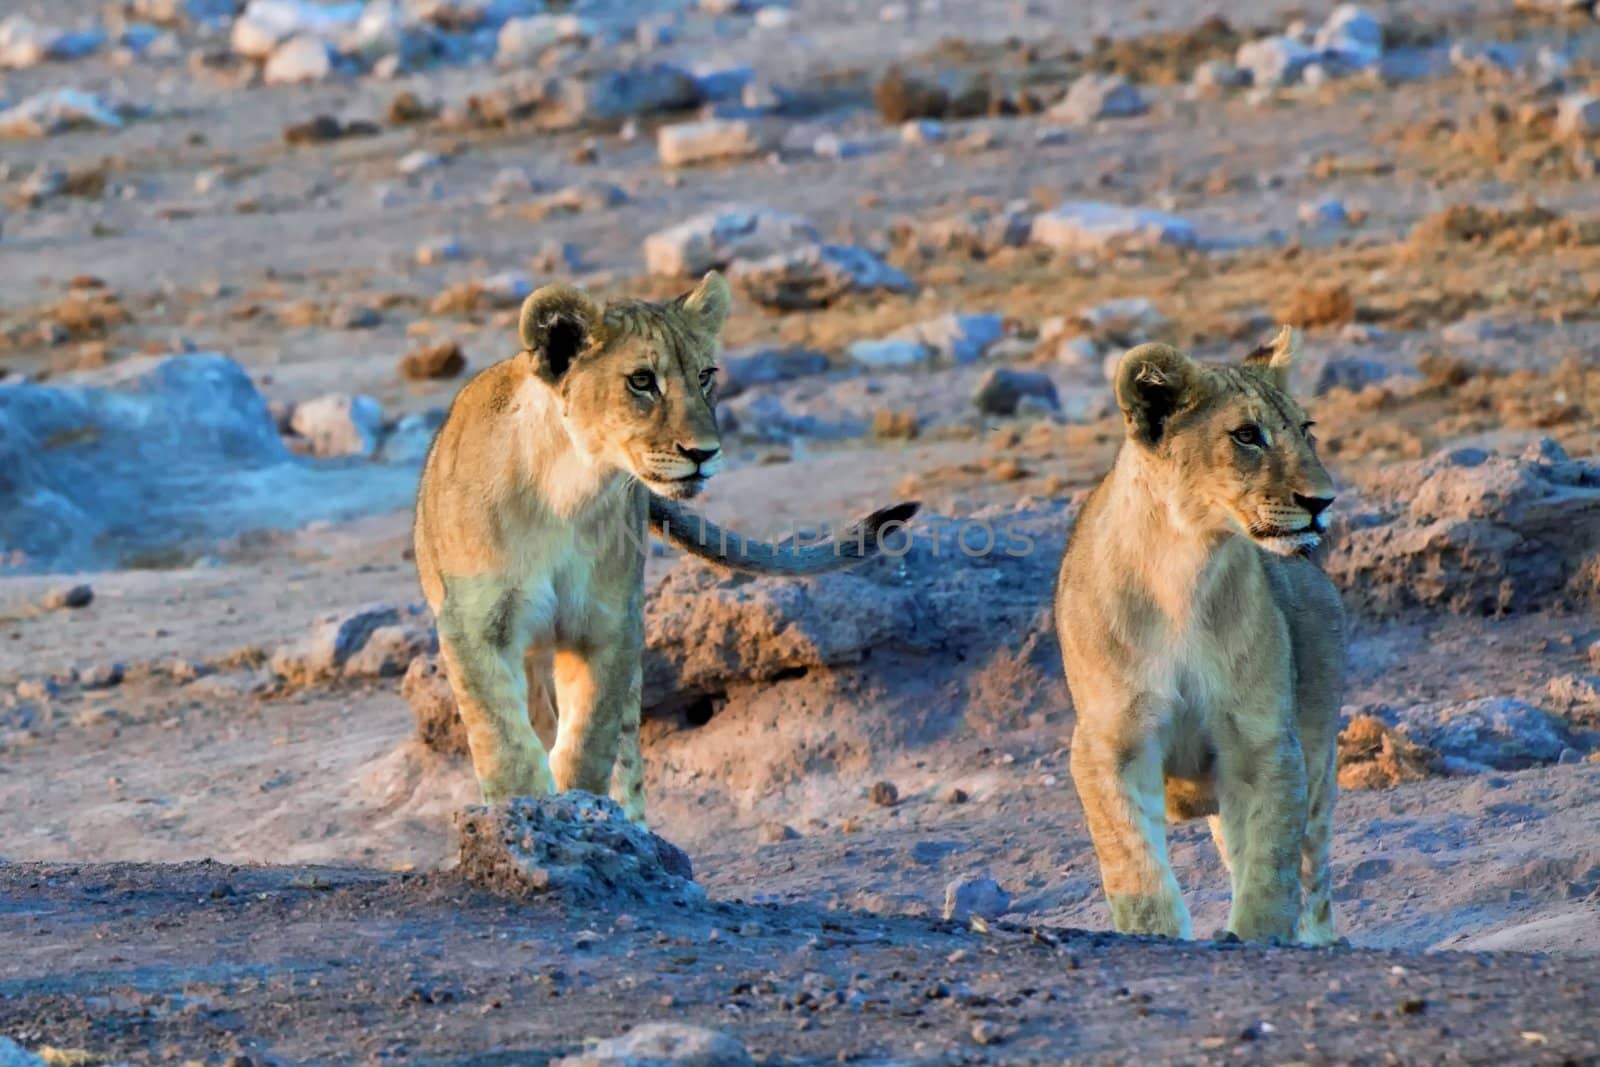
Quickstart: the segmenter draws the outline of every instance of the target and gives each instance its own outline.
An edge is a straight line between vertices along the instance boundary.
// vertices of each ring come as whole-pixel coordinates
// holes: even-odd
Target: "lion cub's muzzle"
[[[639,476],[653,492],[671,499],[687,499],[696,496],[704,487],[709,478],[723,467],[723,456],[720,445],[705,448],[676,445],[675,453],[655,452],[647,454],[644,463],[640,465]]]
[[[1263,518],[1248,525],[1250,536],[1262,547],[1277,554],[1287,556],[1305,555],[1320,545],[1327,526],[1327,510],[1333,502],[1333,496],[1306,496],[1295,492],[1293,496],[1295,507],[1270,506],[1264,509]]]

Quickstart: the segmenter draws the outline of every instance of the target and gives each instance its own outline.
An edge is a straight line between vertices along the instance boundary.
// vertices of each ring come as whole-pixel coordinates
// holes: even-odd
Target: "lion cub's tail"
[[[902,503],[875,511],[830,540],[814,544],[801,544],[789,539],[774,544],[751,539],[722,528],[696,513],[651,493],[649,500],[650,527],[665,541],[693,555],[742,573],[798,576],[818,574],[849,567],[880,554],[882,537],[889,526],[907,523],[919,510],[920,502]]]

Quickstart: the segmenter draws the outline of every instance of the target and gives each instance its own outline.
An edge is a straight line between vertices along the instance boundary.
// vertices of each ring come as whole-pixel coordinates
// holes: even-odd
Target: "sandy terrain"
[[[1557,101],[1594,87],[1600,25],[1489,1],[1411,0],[1381,6],[1392,73],[1190,97],[1194,66],[1327,10],[1260,0],[1229,6],[1229,37],[1187,5],[794,1],[790,25],[764,27],[755,15],[657,14],[674,39],[641,45],[633,12],[517,71],[493,63],[494,32],[391,78],[349,69],[313,85],[263,85],[256,65],[230,55],[227,24],[177,23],[168,55],[96,54],[0,72],[0,106],[66,86],[138,106],[122,127],[0,142],[0,506],[39,506],[14,486],[13,387],[101,387],[175,352],[218,352],[242,366],[295,459],[209,468],[182,485],[146,468],[185,460],[187,430],[56,436],[26,453],[43,464],[77,459],[112,532],[53,558],[53,535],[0,546],[0,945],[0,1033],[26,1045],[88,1050],[91,1062],[544,1063],[648,1017],[724,1029],[763,1062],[1600,1062],[1600,328],[1599,133],[1561,134]],[[729,465],[700,503],[717,521],[760,533],[837,520],[897,498],[923,501],[922,555],[873,563],[854,586],[817,586],[815,606],[852,591],[911,611],[828,661],[722,679],[689,709],[660,707],[645,727],[652,828],[688,851],[713,904],[704,912],[508,904],[457,879],[451,814],[477,798],[467,761],[422,747],[396,675],[285,681],[270,664],[323,617],[382,603],[425,628],[408,543],[417,454],[400,449],[405,416],[441,411],[465,378],[405,379],[396,362],[422,345],[455,340],[473,370],[512,354],[516,298],[473,297],[505,271],[527,284],[572,277],[602,296],[677,294],[691,283],[646,271],[645,236],[730,203],[802,214],[829,241],[866,246],[909,277],[913,293],[851,292],[819,309],[776,311],[738,293],[729,350],[805,347],[826,357],[827,372],[745,387],[727,401]],[[1347,712],[1424,732],[1473,700],[1529,709],[1470,750],[1439,736],[1418,779],[1341,793],[1332,863],[1344,947],[1324,952],[1115,938],[1067,762],[1073,719],[1047,611],[1055,565],[1075,508],[1122,440],[1099,360],[1135,338],[1088,324],[1085,309],[1145,297],[1160,316],[1147,330],[1215,359],[1239,356],[1284,317],[1309,328],[1297,383],[1342,486],[1330,565],[1352,608]],[[645,62],[746,66],[789,98],[771,153],[674,171],[659,165],[654,131],[694,114],[645,112],[629,123],[478,122],[470,105],[529,81]],[[1194,223],[1197,248],[1077,255],[1031,241],[973,251],[933,246],[934,222],[964,210],[1040,212],[1084,199],[1169,211]],[[1024,113],[947,118],[934,142],[909,142],[874,109],[873,84],[892,66],[1019,87]],[[849,346],[952,312],[998,315],[1004,336],[970,366],[857,367]],[[383,409],[376,454],[325,458],[288,428],[296,406],[328,393],[371,396]],[[1228,883],[1203,825],[1173,827],[1172,857],[1202,937],[1224,924]],[[1146,95],[1145,113],[1075,125],[1038,113],[1093,67],[1124,70]],[[928,558],[937,522],[977,518],[1030,530],[1034,549],[1018,559]],[[971,395],[993,365],[1043,376],[1059,400],[1010,417],[976,410]],[[947,882],[980,874],[1000,882],[1011,904],[985,934],[939,918]],[[661,549],[646,574],[654,611],[694,604],[683,562]],[[290,145],[284,129],[320,115],[375,123],[373,135]],[[100,3],[7,4],[60,29],[94,24]],[[551,210],[544,197],[594,182],[616,186],[620,202]],[[1465,70],[1452,44],[1508,47],[1507,70]],[[402,124],[390,104],[408,91],[436,115]],[[89,583],[87,607],[47,608],[52,592]],[[1412,501],[1443,498],[1433,541]],[[860,146],[858,154],[815,151],[824,134]],[[433,263],[417,251],[448,240],[460,253]],[[408,176],[399,161],[418,151],[439,157]],[[870,799],[880,781],[898,787],[893,807]],[[55,169],[66,191],[30,194]],[[1333,199],[1343,221],[1312,218]]]

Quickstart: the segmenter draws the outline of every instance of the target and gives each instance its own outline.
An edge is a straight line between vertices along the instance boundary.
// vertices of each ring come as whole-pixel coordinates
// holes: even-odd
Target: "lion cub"
[[[769,545],[726,532],[671,501],[694,497],[724,462],[715,415],[716,353],[731,301],[727,283],[713,271],[695,290],[667,303],[624,301],[603,305],[571,286],[551,285],[530,295],[520,313],[522,352],[481,372],[460,391],[431,448],[421,478],[414,525],[415,559],[424,593],[437,619],[442,658],[467,734],[474,767],[485,802],[570,789],[613,793],[635,822],[645,816],[639,736],[643,631],[643,573],[646,524],[679,548],[739,571],[795,575],[814,574],[859,562],[878,552],[884,528],[910,519],[916,504],[883,509],[829,543]]]
[[[1286,391],[1298,335],[1288,327],[1239,365],[1201,365],[1166,345],[1143,344],[1122,357],[1114,388],[1128,436],[1111,471],[1089,496],[1072,531],[1059,571],[1054,608],[1065,669],[1077,716],[1070,766],[1093,839],[1114,924],[1119,931],[1190,937],[1192,924],[1167,858],[1165,820],[1209,815],[1213,836],[1232,877],[1232,903],[1227,929],[1243,938],[1334,942],[1328,847],[1335,796],[1335,743],[1346,640],[1341,599],[1310,554],[1320,542],[1335,488],[1315,453],[1309,417]]]

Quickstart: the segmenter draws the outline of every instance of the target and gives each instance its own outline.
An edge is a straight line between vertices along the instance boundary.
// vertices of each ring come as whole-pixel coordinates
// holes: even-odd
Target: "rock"
[[[690,109],[701,102],[699,87],[691,75],[676,67],[659,64],[603,71],[585,78],[567,78],[558,83],[552,103],[552,120],[566,124],[618,123],[627,118]]]
[[[1477,345],[1489,341],[1513,336],[1515,332],[1511,323],[1489,317],[1475,315],[1466,317],[1444,327],[1440,334],[1441,339],[1451,344],[1464,345]]]
[[[814,244],[759,259],[738,259],[728,269],[729,279],[742,285],[751,298],[762,305],[785,310],[799,310],[826,307],[847,293],[877,291],[903,293],[913,290],[912,282],[904,273],[890,266],[868,251],[854,246]]]
[[[482,279],[478,284],[479,292],[494,305],[504,307],[520,307],[521,303],[534,291],[535,286],[527,275],[519,271],[504,271]]]
[[[527,171],[520,167],[506,167],[497,172],[485,196],[486,203],[501,204],[522,202],[531,198],[537,190],[536,184]]]
[[[757,836],[759,844],[776,844],[795,839],[800,836],[794,829],[780,822],[764,822],[758,830]]]
[[[1569,673],[1554,677],[1547,683],[1546,692],[1552,701],[1564,709],[1577,709],[1600,708],[1600,677]]]
[[[905,340],[915,342],[929,347],[938,359],[950,364],[964,365],[976,362],[1004,335],[1004,320],[999,314],[960,314],[953,313],[902,328],[889,336],[888,340]]]
[[[832,368],[826,354],[808,349],[789,348],[748,350],[724,353],[720,361],[722,382],[719,392],[723,398],[731,398],[753,386],[774,384],[826,373]]]
[[[1600,134],[1600,96],[1585,94],[1574,94],[1562,98],[1558,105],[1555,130],[1559,137],[1570,139],[1588,139]]]
[[[1065,252],[1099,254],[1148,251],[1159,247],[1192,248],[1199,243],[1193,224],[1182,218],[1161,212],[1100,202],[1083,201],[1067,203],[1033,218],[1030,236],[1032,242]]]
[[[893,782],[882,780],[872,784],[868,795],[874,805],[886,807],[892,807],[897,805],[899,801],[898,789]]]
[[[29,1052],[22,1046],[4,1036],[0,1036],[0,1067],[45,1067],[45,1060]]]
[[[750,1067],[753,1061],[741,1043],[722,1032],[684,1024],[652,1022],[637,1025],[624,1036],[601,1041],[581,1054],[552,1061],[551,1067]]]
[[[550,895],[571,906],[610,908],[641,903],[694,906],[704,902],[704,892],[693,881],[689,858],[675,846],[627,820],[620,806],[613,800],[576,790],[543,798],[521,797],[500,805],[469,807],[455,817],[461,846],[457,871],[466,881],[482,889],[518,900]]]
[[[406,670],[401,685],[401,694],[411,708],[419,741],[429,749],[445,754],[469,754],[469,748],[466,733],[444,670],[436,656],[423,654],[413,657]]]
[[[233,51],[247,58],[265,61],[282,44],[292,38],[303,36],[329,43],[355,28],[363,14],[363,4],[354,2],[325,5],[302,0],[251,0],[232,25],[230,43]]]
[[[1501,75],[1507,74],[1514,70],[1517,64],[1517,56],[1514,50],[1503,44],[1460,41],[1452,45],[1449,54],[1451,65],[1456,69],[1472,76]]]
[[[1374,360],[1356,359],[1329,359],[1319,368],[1313,392],[1319,396],[1337,388],[1357,392],[1369,386],[1388,380],[1395,373],[1388,365]]]
[[[595,27],[588,19],[575,15],[537,14],[508,20],[501,26],[496,42],[495,60],[502,66],[512,67],[531,66],[537,63],[543,53],[553,46],[567,42],[584,40],[593,35]]]
[[[62,61],[78,59],[93,53],[106,43],[106,35],[99,29],[75,32],[55,30],[37,25],[25,16],[16,13],[0,21],[0,69],[23,69],[33,67],[47,61]]]
[[[348,303],[341,303],[329,314],[328,325],[332,329],[351,330],[372,329],[382,324],[382,315],[377,309],[364,305]]]
[[[93,602],[94,596],[93,587],[85,583],[56,589],[46,594],[41,601],[41,606],[47,610],[74,609],[86,607]]]
[[[100,690],[114,688],[122,684],[125,677],[125,666],[117,662],[103,664],[99,664],[89,669],[81,678],[81,686],[86,690]]]
[[[990,370],[980,382],[973,395],[973,405],[981,414],[1008,417],[1016,414],[1024,398],[1038,399],[1051,411],[1059,409],[1059,400],[1055,386],[1051,379],[1042,372],[997,367]]]
[[[700,121],[663,126],[658,130],[657,145],[661,164],[668,167],[682,167],[723,160],[763,155],[775,148],[776,140],[770,129],[758,120],[736,119],[709,119]]]
[[[429,59],[434,47],[433,36],[420,21],[407,12],[401,0],[368,0],[353,30],[342,37],[345,50],[375,64],[388,60],[395,72]]]
[[[332,60],[328,44],[322,39],[307,35],[301,35],[292,38],[275,49],[263,69],[263,79],[266,84],[292,84],[324,81],[332,72]]]
[[[810,222],[798,216],[763,208],[729,207],[692,218],[669,229],[650,235],[643,245],[648,268],[652,274],[676,276],[698,276],[711,269],[726,267],[735,260],[761,259],[820,242],[820,235]]]
[[[717,103],[740,99],[745,88],[755,81],[755,72],[751,66],[739,64],[730,65],[724,62],[712,60],[697,63],[691,67],[690,73],[694,78],[702,99],[711,103]]]
[[[973,1041],[978,1045],[987,1046],[1001,1044],[1005,1039],[1004,1029],[998,1024],[989,1020],[977,1020],[972,1025],[970,1033]]]
[[[1336,198],[1329,197],[1319,200],[1302,203],[1298,209],[1298,217],[1301,222],[1309,226],[1320,227],[1342,227],[1348,224],[1349,217],[1343,202]]]
[[[1391,464],[1363,481],[1359,522],[1336,516],[1325,567],[1352,607],[1373,617],[1416,609],[1482,615],[1589,605],[1597,593],[1595,560],[1600,557],[1600,464],[1551,457],[1508,457],[1466,448],[1419,463]]]
[[[1486,698],[1454,704],[1429,704],[1413,706],[1399,713],[1400,726],[1409,737],[1443,755],[1500,770],[1514,770],[1556,762],[1562,751],[1573,743],[1567,725],[1557,717],[1525,703],[1507,698]]]
[[[945,794],[944,799],[947,804],[954,805],[964,804],[970,800],[970,794],[966,791],[958,787],[953,787]]]
[[[41,166],[18,186],[18,196],[30,206],[37,206],[66,192],[69,182],[69,176],[65,170],[46,164]]]
[[[1196,67],[1191,79],[1191,85],[1194,96],[1214,96],[1248,86],[1251,80],[1251,74],[1232,63],[1222,60],[1209,60]]]
[[[430,238],[418,245],[414,258],[419,265],[429,265],[463,258],[464,254],[462,246],[456,239],[448,237]]]
[[[1273,36],[1245,43],[1238,50],[1234,60],[1238,67],[1249,73],[1252,84],[1258,88],[1276,88],[1298,83],[1307,66],[1320,58],[1319,52],[1296,40],[1283,36]]]
[[[56,89],[36,94],[0,112],[0,138],[31,138],[49,136],[72,130],[89,128],[120,129],[124,124],[116,109],[100,97],[74,89]]]
[[[399,677],[407,673],[412,663],[417,657],[436,653],[438,648],[436,633],[431,626],[407,625],[379,626],[373,630],[360,649],[345,660],[342,672],[348,678],[378,678]]]
[[[935,354],[931,347],[919,341],[904,339],[898,340],[884,339],[852,342],[847,348],[847,354],[851,360],[866,367],[878,369],[911,367],[931,363]]]
[[[398,420],[394,429],[385,439],[382,448],[382,459],[394,463],[420,463],[425,457],[439,428],[443,423],[447,412],[441,409],[432,409],[427,411],[409,414]]]
[[[627,202],[629,197],[624,190],[611,183],[596,181],[568,186],[545,197],[539,203],[540,210],[546,213],[555,212],[580,212],[604,210]]]
[[[439,154],[421,149],[417,149],[407,153],[398,160],[396,168],[401,175],[410,177],[444,166],[445,158]]]
[[[459,343],[452,339],[414,350],[401,358],[397,369],[402,378],[413,381],[448,379],[459,375],[466,369],[466,361]]]
[[[923,145],[941,143],[947,139],[947,129],[944,123],[933,119],[917,119],[901,124],[900,133],[902,143]]]
[[[1021,246],[1028,242],[1033,225],[1034,213],[1026,201],[1013,201],[1001,208],[978,207],[966,209],[906,228],[906,235],[922,246],[935,251],[958,251],[987,256],[1003,248]]]
[[[1314,47],[1344,67],[1359,70],[1376,66],[1382,59],[1384,47],[1384,32],[1382,24],[1374,15],[1358,5],[1346,3],[1336,7],[1313,40]]]
[[[295,405],[290,424],[294,432],[308,441],[311,454],[322,457],[351,456],[370,456],[376,451],[383,420],[381,405],[373,397],[330,394]]]
[[[1170,329],[1170,322],[1149,298],[1135,297],[1111,300],[1082,310],[1076,316],[1076,325],[1098,342],[1102,349],[1108,346],[1121,350],[1159,339]]]
[[[944,920],[965,923],[975,916],[987,920],[997,919],[1010,910],[1011,902],[1010,895],[991,877],[983,875],[963,877],[949,882],[945,889],[943,916]]]
[[[1102,119],[1130,117],[1144,113],[1149,107],[1137,88],[1123,76],[1111,74],[1087,73],[1078,78],[1073,84],[1065,97],[1050,109],[1049,117],[1075,124],[1085,124]]]
[[[271,656],[270,665],[273,673],[292,685],[304,686],[339,674],[350,659],[362,651],[371,637],[379,628],[396,626],[401,622],[398,610],[389,605],[373,604],[342,614],[327,614],[315,624],[310,635],[296,643],[278,648]]]

